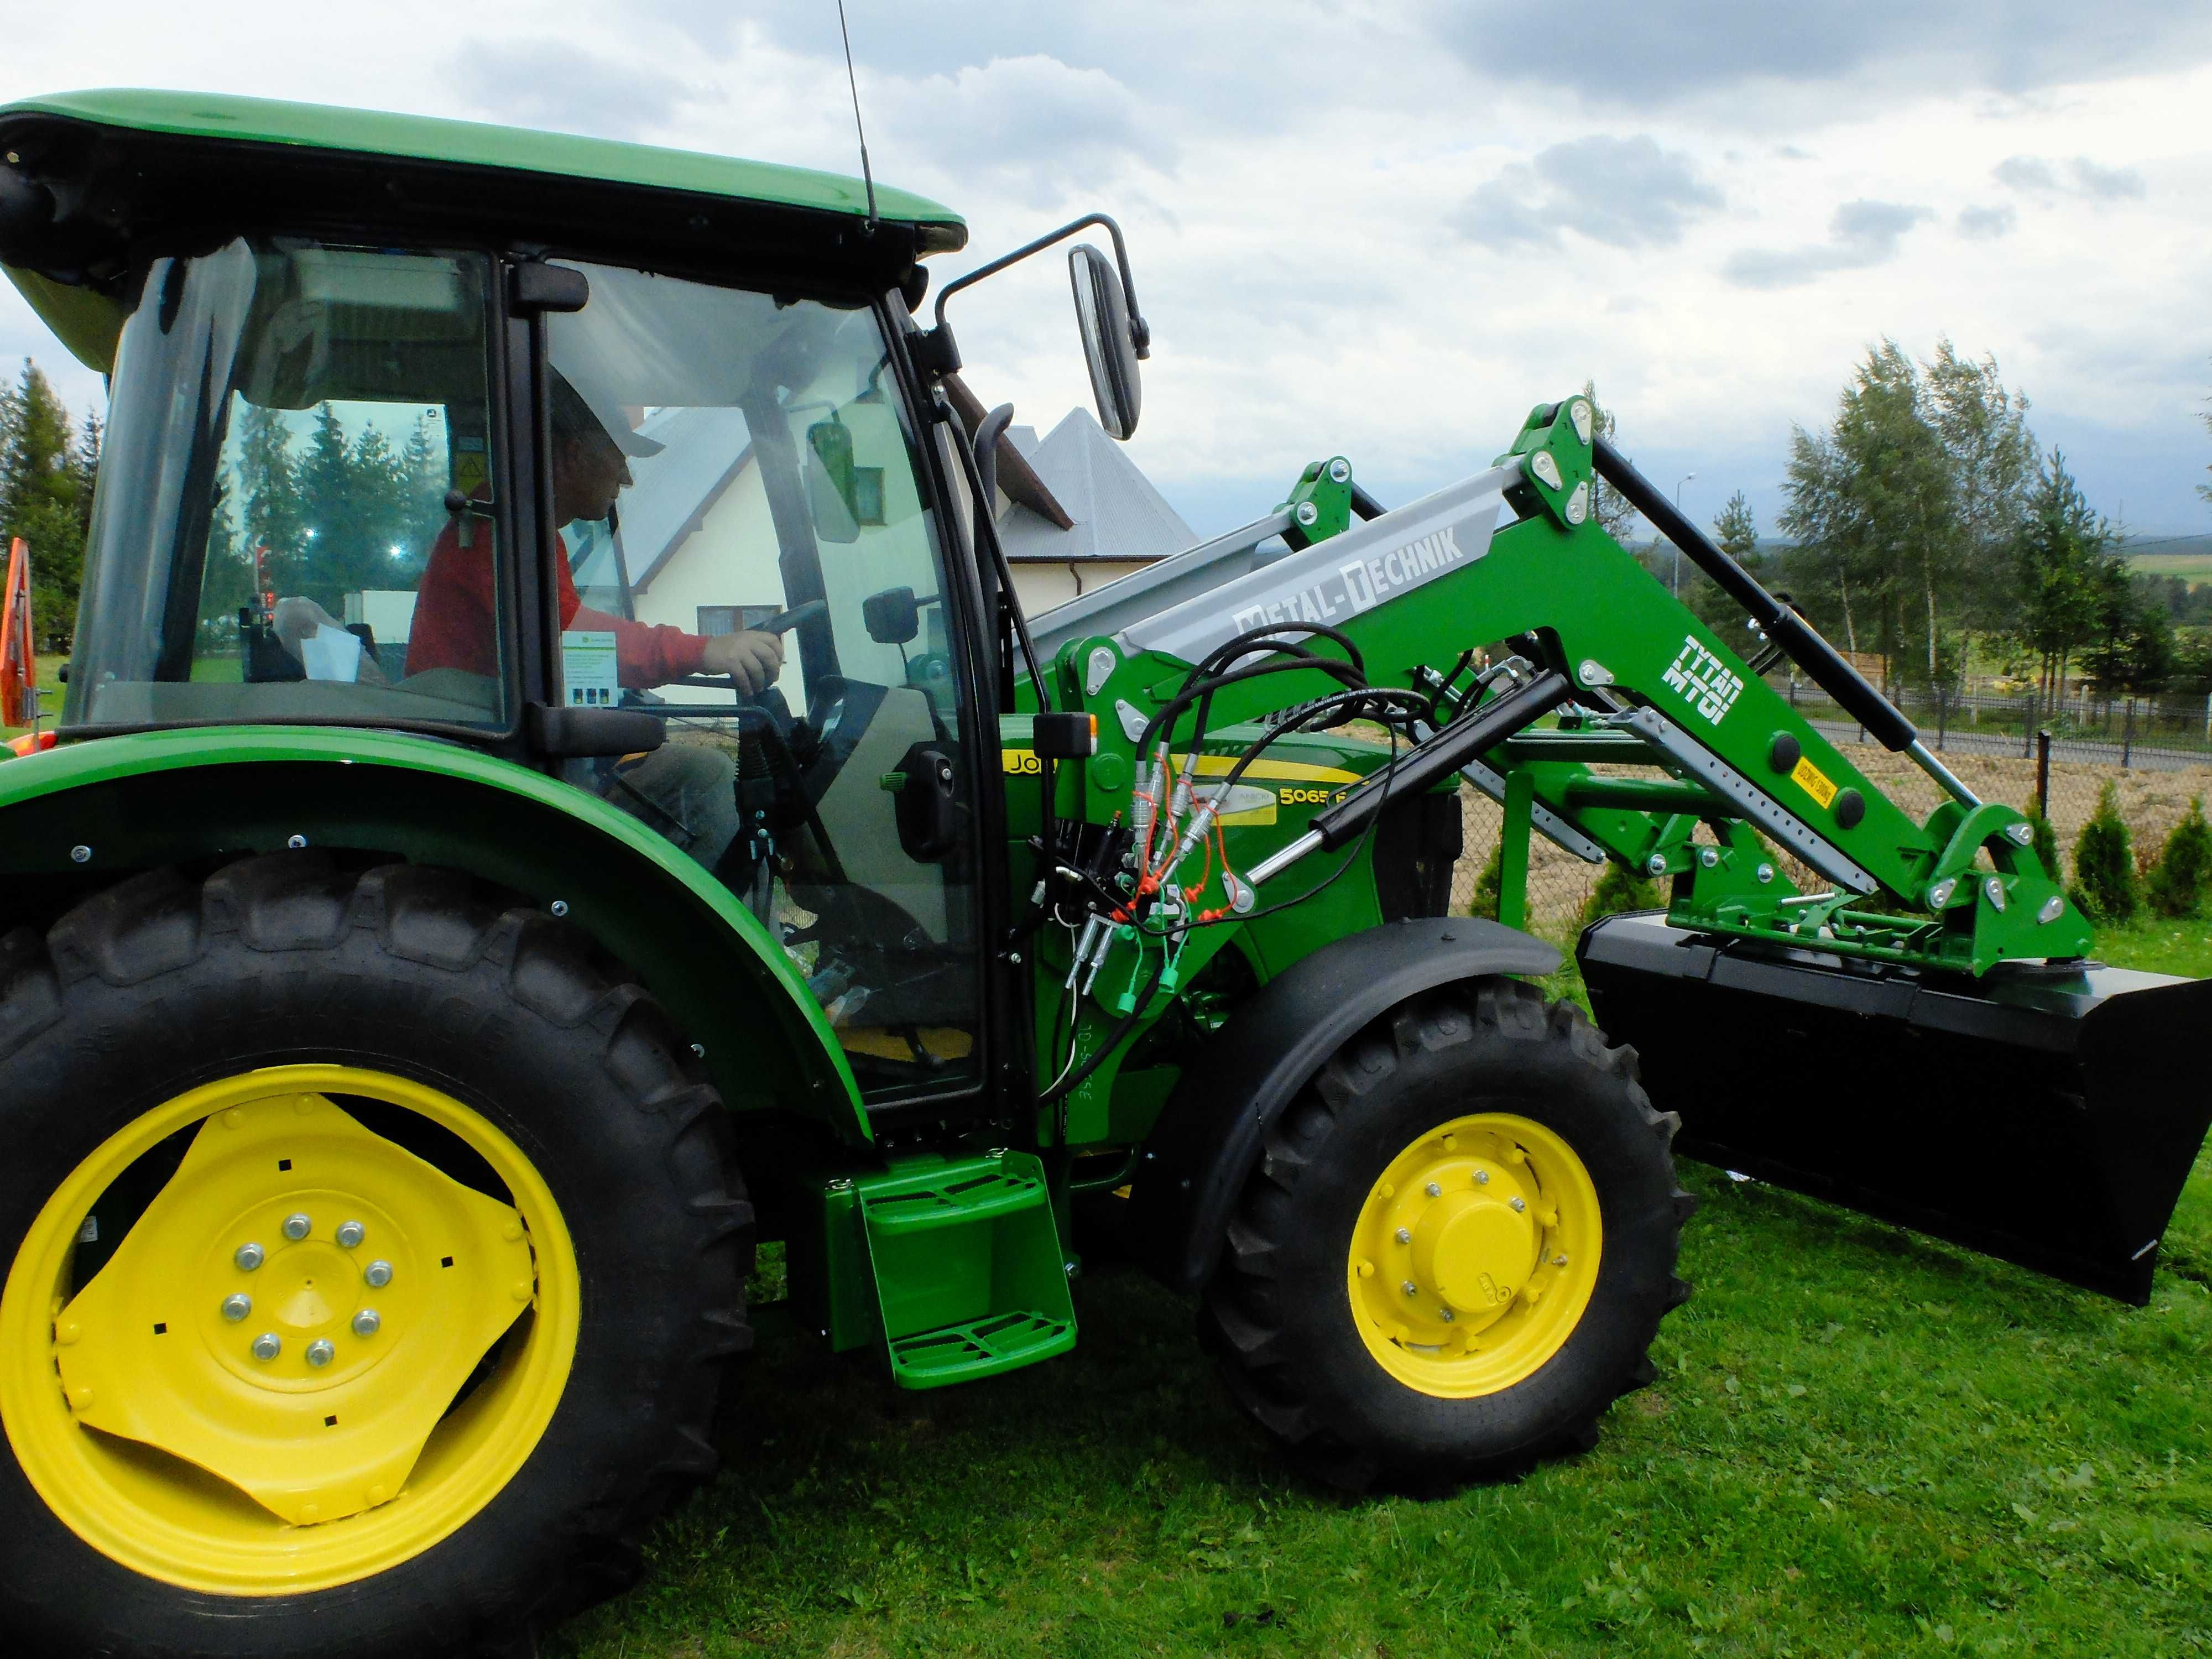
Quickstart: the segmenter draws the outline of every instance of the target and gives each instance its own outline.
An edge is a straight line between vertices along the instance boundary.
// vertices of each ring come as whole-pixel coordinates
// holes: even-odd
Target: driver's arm
[[[668,624],[647,624],[618,617],[581,605],[566,558],[557,561],[563,631],[606,632],[616,635],[618,681],[626,688],[648,689],[701,673],[730,675],[744,695],[756,694],[772,684],[782,664],[782,642],[777,636],[750,631],[717,636],[697,635]]]
[[[624,687],[648,689],[696,674],[729,675],[744,695],[757,694],[774,683],[782,663],[782,641],[775,635],[750,631],[716,636],[695,635],[669,624],[650,625],[621,618],[579,605],[563,625],[567,630],[613,633],[616,638],[618,680]]]

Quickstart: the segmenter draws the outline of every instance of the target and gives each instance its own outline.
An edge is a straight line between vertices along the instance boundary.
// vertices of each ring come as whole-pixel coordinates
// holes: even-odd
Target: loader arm
[[[1464,778],[1504,804],[1502,920],[1514,922],[1532,831],[1583,858],[1674,878],[1668,916],[1615,916],[1585,931],[1578,952],[1594,1011],[1612,1037],[1634,1046],[1652,1100],[1680,1115],[1683,1150],[1952,1238],[2135,1302],[2148,1296],[2156,1246],[2212,1113],[2191,1074],[2187,1034],[2212,1008],[2207,985],[2115,970],[2087,960],[2093,932],[2037,858],[2023,814],[1975,798],[1923,744],[1908,720],[1595,435],[1587,398],[1537,408],[1492,468],[1391,512],[1360,496],[1341,458],[1310,466],[1276,514],[1037,618],[1061,706],[1097,714],[1100,748],[1060,809],[1095,824],[1133,820],[1140,848],[1125,924],[1093,951],[1119,1000],[1078,1011],[1068,1059],[1110,1051],[1163,993],[1187,985],[1239,921],[1289,931],[1283,911],[1352,866],[1388,803]],[[1905,811],[1601,528],[1589,510],[1596,477],[1614,484],[1717,580],[1764,634],[1883,744],[1921,765],[1947,795],[1923,821]],[[1308,816],[1216,834],[1209,805],[1242,775],[1223,743],[1255,756],[1271,732],[1324,726],[1356,713],[1394,727],[1399,751],[1325,793]],[[2069,1202],[2043,1198],[2054,1170],[2068,1171]],[[1479,651],[1503,641],[1503,660],[1469,677]],[[1801,891],[1790,869],[1814,871],[1817,890]]]
[[[2010,807],[1978,802],[1925,751],[1908,722],[1801,621],[1667,507],[1663,497],[1595,438],[1584,398],[1534,410],[1512,449],[1491,469],[1396,510],[1354,524],[1349,469],[1340,461],[1310,466],[1285,507],[1252,529],[1284,532],[1293,550],[1263,564],[1237,535],[1162,562],[1131,592],[1115,583],[1078,614],[1046,613],[1036,629],[1056,659],[1066,703],[1099,714],[1103,744],[1127,753],[1133,776],[1145,763],[1133,747],[1194,664],[1254,627],[1325,625],[1358,648],[1370,684],[1436,691],[1435,736],[1361,792],[1373,800],[1438,771],[1420,750],[1458,744],[1452,767],[1509,806],[1509,836],[1535,829],[1587,860],[1610,857],[1646,875],[1674,877],[1671,921],[1698,931],[1796,944],[1817,938],[1828,951],[1981,975],[2005,959],[2080,957],[2092,947],[2092,930],[2032,853],[2028,822]],[[1925,764],[1950,796],[1922,823],[1907,814],[1613,539],[1588,510],[1599,465],[1716,574],[1773,639],[1886,742]],[[1318,673],[1257,678],[1223,688],[1212,702],[1212,726],[1264,718],[1299,696],[1333,689]],[[1470,747],[1468,723],[1546,670],[1562,678],[1562,696],[1496,738]],[[1448,675],[1466,653],[1496,641],[1510,641],[1529,665],[1474,690]],[[1321,815],[1297,856],[1340,846],[1363,816],[1356,799]],[[1828,890],[1807,895],[1789,878],[1768,842],[1816,872]],[[1188,744],[1188,720],[1151,738]],[[1623,765],[1647,769],[1645,778],[1598,771]],[[1262,860],[1255,872],[1272,877],[1289,861]]]

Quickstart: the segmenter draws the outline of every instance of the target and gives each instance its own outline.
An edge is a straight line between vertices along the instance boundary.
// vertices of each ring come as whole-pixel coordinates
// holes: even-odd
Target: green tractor
[[[1590,1444],[1684,1285],[1673,1145],[2137,1301],[2212,1107],[2186,1056],[2204,988],[2106,969],[2017,811],[1978,800],[1816,635],[1686,523],[1596,434],[1585,398],[1539,406],[1491,469],[1389,511],[1328,457],[1264,518],[1033,618],[1021,614],[996,530],[1008,418],[967,393],[945,302],[994,270],[1097,227],[1068,265],[1102,424],[1130,434],[1149,341],[1118,228],[1094,215],[925,297],[927,258],[963,246],[957,216],[869,181],[570,137],[195,94],[100,92],[0,108],[0,264],[77,357],[110,378],[110,416],[58,744],[0,770],[0,1632],[36,1654],[426,1655],[507,1642],[627,1583],[647,1523],[714,1469],[717,1388],[752,1342],[744,1294],[758,1242],[781,1242],[799,1327],[917,1389],[988,1377],[1070,1350],[1081,1264],[1110,1251],[1189,1294],[1231,1390],[1302,1468],[1346,1489],[1444,1490]],[[1559,954],[1521,930],[1531,836],[1672,882],[1668,910],[1601,922],[1578,947],[1601,1030],[1536,988]],[[1748,662],[1648,578],[1589,510],[1605,477],[1732,594],[1768,643]],[[1784,654],[1945,789],[1924,823],[1905,815],[1760,678]],[[1504,804],[1501,920],[1446,915],[1465,785]]]

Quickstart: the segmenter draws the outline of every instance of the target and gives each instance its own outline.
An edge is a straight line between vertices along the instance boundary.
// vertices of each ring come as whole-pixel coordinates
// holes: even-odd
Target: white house
[[[621,558],[637,619],[709,635],[731,631],[778,609],[780,589],[766,565],[757,573],[757,592],[744,592],[744,573],[732,567],[731,549],[763,544],[769,507],[742,414],[732,408],[700,408],[658,410],[639,429],[665,446],[659,454],[632,462],[635,482],[619,500],[619,547],[578,543],[576,527],[567,532],[585,602],[611,610],[618,603],[614,560]],[[1025,611],[1038,612],[1193,544],[1192,532],[1085,409],[1071,411],[1041,441],[1032,428],[1012,428],[1000,447],[997,521]],[[843,419],[896,418],[890,410],[848,406]]]

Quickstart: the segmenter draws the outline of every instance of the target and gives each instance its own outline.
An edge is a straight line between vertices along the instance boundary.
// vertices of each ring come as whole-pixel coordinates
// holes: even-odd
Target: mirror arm
[[[1092,226],[1103,226],[1112,240],[1129,318],[1130,342],[1139,360],[1148,359],[1151,333],[1136,301],[1130,265],[1121,230],[1113,218],[1100,212],[1077,219],[957,278],[939,291],[934,307],[934,326],[916,343],[914,356],[926,372],[941,374],[957,371],[961,363],[945,319],[945,305],[952,295]]]

